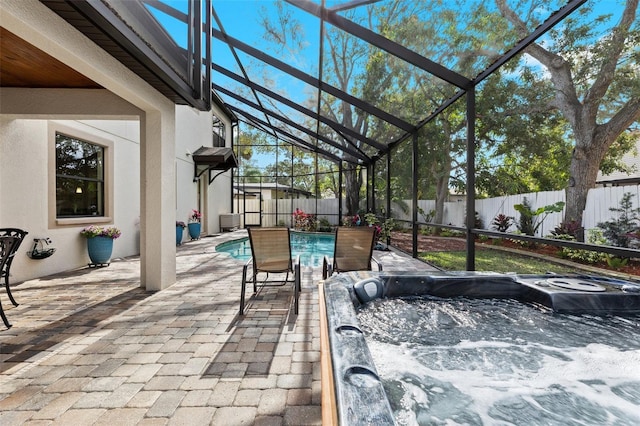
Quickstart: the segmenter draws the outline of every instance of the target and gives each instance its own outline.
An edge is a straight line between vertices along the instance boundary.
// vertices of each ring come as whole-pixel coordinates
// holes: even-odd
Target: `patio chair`
[[[254,295],[258,292],[258,282],[257,277],[258,273],[266,273],[265,279],[260,282],[260,287],[271,286],[282,286],[289,282],[293,282],[294,292],[294,313],[298,315],[298,300],[301,289],[300,260],[299,256],[292,260],[289,228],[249,228],[248,231],[252,254],[252,258],[244,265],[243,269],[240,308],[239,315],[244,315],[246,285],[247,281],[247,270],[251,265],[253,274],[252,278]],[[285,280],[268,280],[269,273],[286,273]],[[289,273],[293,273],[293,281],[289,281]]]
[[[18,249],[28,232],[17,228],[0,228],[0,236],[7,236],[17,238],[11,246],[9,256],[7,260],[0,269],[0,278],[4,278],[6,291],[12,304],[16,306],[20,305],[14,299],[10,290],[9,279],[12,261]]]
[[[9,297],[14,305],[18,305],[13,298],[9,290],[8,283],[9,265],[21,241],[19,237],[8,235],[0,235],[0,269],[5,277],[5,283]],[[9,322],[3,310],[1,302],[0,303],[0,316],[8,329],[12,326]]]
[[[372,262],[377,265],[378,271],[382,271],[382,265],[373,259],[372,255],[375,239],[375,229],[371,227],[340,227],[336,229],[334,255],[333,259],[329,259],[326,255],[323,261],[323,280],[331,276],[334,272],[338,273],[342,272],[364,270],[372,270]]]

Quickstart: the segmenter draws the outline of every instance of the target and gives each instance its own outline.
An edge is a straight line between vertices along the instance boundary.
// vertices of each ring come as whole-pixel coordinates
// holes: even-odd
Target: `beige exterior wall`
[[[13,282],[74,268],[87,263],[86,244],[78,234],[83,225],[61,228],[50,225],[47,217],[48,195],[48,147],[47,128],[52,123],[61,123],[112,141],[114,158],[113,224],[123,229],[123,236],[114,243],[114,257],[141,254],[141,286],[149,290],[160,290],[173,284],[176,279],[175,219],[183,220],[197,201],[196,185],[193,181],[193,164],[186,160],[186,150],[211,145],[211,115],[174,104],[38,1],[34,0],[1,0],[0,5],[0,25],[40,49],[101,85],[105,90],[47,89],[0,89],[0,227],[16,226],[28,230],[29,234],[21,249],[22,254],[30,247],[34,237],[50,237],[58,251],[49,259],[34,261],[21,254],[12,265]],[[225,189],[224,179],[219,178],[210,186],[204,187],[204,198],[212,215],[207,224],[211,233],[216,231],[217,219],[213,222],[213,212],[229,211],[230,186],[225,194],[208,195],[208,191]]]
[[[227,132],[226,140],[227,146],[231,147],[231,124],[228,118],[218,110],[203,112],[184,106],[176,106],[176,186],[178,190],[177,194],[176,215],[177,220],[187,223],[192,209],[200,209],[203,215],[202,224],[202,230],[204,234],[213,234],[219,232],[219,214],[231,212],[231,171],[218,176],[210,185],[208,172],[204,173],[198,182],[194,182],[194,165],[191,154],[202,146],[209,147],[213,146],[212,131],[212,122],[214,113],[225,122],[225,128]],[[184,241],[189,239],[185,234]],[[218,173],[214,171],[214,175]]]
[[[140,158],[138,121],[82,121],[27,119],[0,116],[0,199],[0,223],[2,227],[16,227],[29,232],[12,265],[12,283],[85,266],[89,263],[85,240],[78,232],[85,226],[91,224],[118,226],[122,231],[122,237],[114,242],[113,258],[138,254],[140,250],[139,243],[140,199],[139,168]],[[56,130],[62,130],[75,136],[94,142],[110,141],[113,185],[112,217],[107,220],[87,218],[76,224],[56,224],[55,210],[50,210],[49,203],[55,200],[55,191],[52,195],[51,187],[55,188],[54,164],[50,155],[55,143],[50,134]],[[56,247],[56,254],[46,259],[34,260],[25,255],[33,246],[33,239],[49,237],[52,241],[51,247]]]

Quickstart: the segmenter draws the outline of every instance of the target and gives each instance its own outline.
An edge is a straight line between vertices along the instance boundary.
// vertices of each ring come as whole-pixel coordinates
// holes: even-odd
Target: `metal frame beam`
[[[283,62],[228,35],[223,33],[219,30],[213,29],[212,36],[241,51],[298,79],[339,99],[346,102],[403,130],[408,132],[415,127],[409,123],[394,116],[362,100],[328,84]]]
[[[285,130],[275,127],[273,127],[274,132],[279,133],[292,140],[285,142],[294,144],[301,148],[306,149],[312,152],[316,152],[328,159],[334,161],[346,161],[338,156],[314,145],[296,136],[291,134]],[[233,109],[237,113],[250,120],[249,124],[257,128],[261,126],[268,126],[268,123],[256,117],[252,114],[237,107],[230,105],[229,107]],[[274,137],[278,137],[277,134],[274,134]]]
[[[337,142],[333,141],[302,126],[281,115],[269,110],[262,109],[256,104],[229,90],[214,83],[212,85],[214,89],[222,93],[235,99],[244,104],[262,112],[267,115],[275,118],[296,129],[305,133],[314,138],[316,138],[356,158],[368,163],[371,159],[360,152],[349,149]],[[277,127],[269,125],[270,128],[277,129]],[[230,104],[230,108],[235,109]]]
[[[285,0],[286,2],[295,6],[321,19],[325,20],[334,26],[367,42],[443,80],[460,88],[469,88],[472,84],[471,80],[403,46],[341,16],[335,12],[309,0]]]
[[[359,140],[368,145],[379,150],[385,150],[387,146],[369,138],[341,124],[327,118],[275,92],[249,80],[217,64],[212,64],[213,70],[222,74],[232,79],[281,103],[315,120],[317,120],[327,125],[342,135],[343,133],[349,136]]]

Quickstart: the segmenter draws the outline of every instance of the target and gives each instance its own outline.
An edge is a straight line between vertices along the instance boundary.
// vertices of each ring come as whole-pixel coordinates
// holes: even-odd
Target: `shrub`
[[[315,231],[317,227],[317,221],[315,215],[311,214],[307,214],[297,207],[292,215],[293,221],[293,225],[294,229],[299,230],[311,232]]]
[[[619,213],[616,219],[599,223],[596,225],[603,230],[603,234],[608,242],[615,246],[622,247],[629,247],[634,235],[638,230],[640,221],[640,208],[632,208],[632,204],[631,199],[634,195],[628,192],[623,195],[618,208],[609,208],[610,211]]]
[[[575,249],[566,247],[562,247],[560,254],[561,256],[570,259],[592,264],[597,263],[606,259],[606,254],[604,253],[587,250]],[[602,229],[594,228],[587,231],[587,242],[591,244],[602,245],[606,244],[607,242],[603,235]],[[576,239],[568,235],[566,235],[559,239],[574,240]]]
[[[565,221],[559,224],[551,233],[554,238],[558,238],[563,235],[568,235],[572,237],[577,240],[579,235],[583,233],[584,229],[579,222],[574,220],[569,221]]]
[[[614,269],[619,269],[625,266],[630,258],[621,258],[611,255],[606,254],[605,257],[608,266]]]
[[[474,228],[479,229],[484,229],[484,226],[481,218],[478,212],[476,210],[474,217]]]
[[[321,217],[318,221],[317,227],[318,231],[323,232],[329,232],[333,229],[332,228],[330,221],[325,217]]]
[[[422,216],[425,223],[429,223],[432,222],[432,221],[435,216],[436,211],[433,209],[428,212],[428,213],[424,211],[425,210],[420,207],[418,207],[418,213]]]
[[[514,209],[520,213],[520,219],[518,227],[519,230],[526,235],[534,236],[541,225],[549,214],[557,212],[561,212],[564,207],[565,203],[562,201],[533,210],[529,201],[524,196],[523,203],[514,205]]]
[[[514,217],[505,215],[501,213],[494,218],[492,222],[492,228],[500,232],[505,232],[513,225],[514,221]]]

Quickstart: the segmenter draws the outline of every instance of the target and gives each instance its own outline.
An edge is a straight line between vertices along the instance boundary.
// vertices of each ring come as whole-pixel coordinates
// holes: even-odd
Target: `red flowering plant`
[[[299,230],[312,232],[316,230],[317,226],[317,220],[315,215],[306,213],[297,207],[293,214],[292,212],[293,225],[294,229]]]
[[[193,209],[189,218],[189,222],[192,223],[199,223],[201,220],[202,215],[201,212],[196,209]]]

